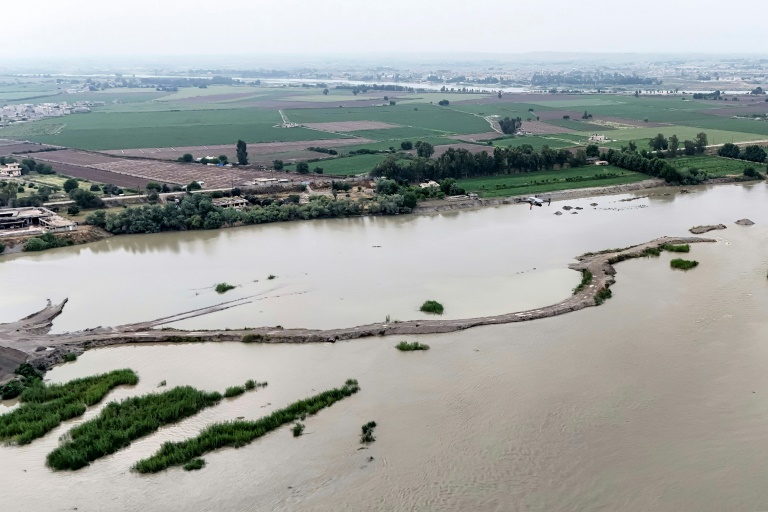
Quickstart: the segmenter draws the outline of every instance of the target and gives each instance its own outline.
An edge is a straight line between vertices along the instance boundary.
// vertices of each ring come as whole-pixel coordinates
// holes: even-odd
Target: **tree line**
[[[765,150],[760,145],[752,145],[746,146],[743,150],[737,145],[730,143],[725,143],[718,151],[718,155],[724,157],[745,160],[753,162],[761,163],[765,162],[767,155]]]

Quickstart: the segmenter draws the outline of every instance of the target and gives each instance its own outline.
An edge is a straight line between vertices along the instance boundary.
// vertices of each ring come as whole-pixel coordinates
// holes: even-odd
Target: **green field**
[[[376,154],[372,155],[359,155],[347,157],[331,159],[315,162],[308,163],[311,172],[317,167],[321,167],[326,175],[346,175],[367,174],[370,170],[389,156],[388,154]],[[291,164],[284,166],[288,170],[295,171],[295,164]]]
[[[746,161],[724,158],[717,156],[701,155],[703,156],[683,157],[679,157],[665,160],[669,163],[679,169],[685,168],[702,170],[714,176],[739,175],[743,174],[744,169],[749,167],[760,170],[764,165]]]
[[[519,136],[511,138],[493,141],[493,146],[504,147],[518,147],[527,144],[532,146],[535,150],[539,150],[545,146],[549,146],[552,149],[560,149],[579,145],[580,141],[586,142],[586,136],[570,134],[554,134],[556,135],[536,136]],[[490,147],[489,152],[493,149]]]
[[[562,190],[627,184],[648,179],[646,175],[621,169],[613,166],[589,166],[575,169],[555,170],[490,177],[473,178],[464,180],[459,180],[458,185],[470,192],[475,192],[482,197],[503,197],[536,194],[540,194]],[[619,176],[603,179],[599,179],[596,175],[616,174]],[[570,177],[583,177],[584,181],[565,181]]]

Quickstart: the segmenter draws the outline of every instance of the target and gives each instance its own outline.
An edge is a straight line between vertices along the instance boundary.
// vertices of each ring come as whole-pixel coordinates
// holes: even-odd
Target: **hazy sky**
[[[247,0],[2,0],[0,15],[7,33],[0,47],[0,59],[24,57],[63,57],[125,55],[161,55],[295,53],[375,53],[470,52],[512,53],[538,51],[573,52],[765,53],[764,38],[768,16],[768,1],[673,0]]]

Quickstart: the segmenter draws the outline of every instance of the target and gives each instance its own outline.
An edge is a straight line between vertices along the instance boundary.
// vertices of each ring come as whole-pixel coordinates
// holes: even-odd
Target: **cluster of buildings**
[[[8,105],[0,107],[0,126],[5,126],[9,124],[20,122],[31,121],[52,117],[59,117],[70,114],[90,112],[92,107],[101,106],[105,105],[105,102],[97,101],[79,101],[74,103],[62,102],[56,103],[22,104]]]
[[[43,207],[26,207],[24,208],[0,208],[0,236],[29,235],[42,234],[48,232],[53,232],[72,231],[76,228],[77,224],[56,214],[55,212]]]

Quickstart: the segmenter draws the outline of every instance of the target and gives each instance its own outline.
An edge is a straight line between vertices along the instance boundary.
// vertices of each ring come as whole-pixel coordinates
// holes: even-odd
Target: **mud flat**
[[[615,282],[614,263],[646,255],[649,249],[658,249],[667,244],[686,244],[716,241],[712,239],[693,237],[663,237],[645,243],[622,249],[616,249],[586,254],[577,258],[577,262],[568,266],[573,270],[590,272],[593,278],[573,295],[558,303],[541,308],[486,317],[451,320],[415,320],[391,323],[377,323],[348,328],[321,330],[297,329],[283,329],[279,327],[264,327],[253,329],[230,330],[191,331],[157,328],[182,319],[205,315],[249,303],[254,297],[247,297],[151,321],[106,328],[98,328],[63,334],[50,334],[53,319],[63,311],[66,300],[60,304],[49,303],[46,308],[19,321],[0,325],[0,347],[14,349],[13,356],[18,359],[18,351],[27,354],[29,362],[49,368],[63,360],[65,353],[80,353],[90,348],[129,343],[190,342],[217,341],[242,341],[247,334],[250,341],[266,343],[298,343],[331,342],[376,336],[448,333],[479,326],[513,323],[552,317],[597,305],[597,297]],[[0,381],[9,379],[10,374],[0,373]],[[0,365],[0,372],[7,367],[9,363]]]

